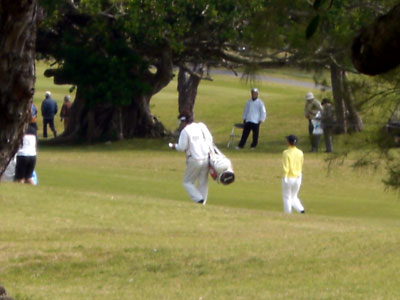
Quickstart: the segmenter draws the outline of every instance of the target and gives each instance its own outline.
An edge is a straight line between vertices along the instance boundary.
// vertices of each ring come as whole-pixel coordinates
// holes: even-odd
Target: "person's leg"
[[[312,135],[314,127],[312,123],[312,120],[310,119],[308,119],[309,123],[308,124],[308,129],[309,135]]]
[[[320,143],[321,135],[312,135],[312,151],[314,152],[318,152],[319,145]]]
[[[299,198],[298,199],[298,195],[301,185],[301,177],[297,177],[299,178],[292,178],[291,192],[292,198],[292,205],[295,210],[299,212],[304,213],[304,208]]]
[[[261,124],[258,124],[252,123],[252,132],[253,130],[252,141],[251,148],[255,148],[258,144],[259,131],[260,125]]]
[[[238,145],[239,148],[243,148],[246,142],[250,132],[251,128],[251,127],[250,123],[246,122],[244,126],[241,139]]]
[[[332,130],[328,128],[324,129],[324,137],[326,149],[326,152],[332,152],[333,150],[332,132]]]
[[[205,205],[207,201],[208,195],[208,177],[209,169],[208,160],[203,160],[202,163],[200,172],[198,178],[198,189],[199,191],[202,195],[204,201],[203,205]]]
[[[25,179],[24,178],[25,171],[26,161],[24,156],[17,156],[16,161],[15,174],[15,178],[13,179],[17,182],[24,183]]]
[[[48,119],[43,119],[43,137],[46,138],[47,138],[47,129]]]
[[[54,119],[55,118],[49,120],[49,122],[50,129],[51,129],[54,135],[55,138],[57,136],[57,132],[54,125]]]
[[[36,156],[28,156],[24,158],[26,159],[26,165],[24,177],[25,179],[25,183],[28,183],[34,185],[33,177],[33,173],[36,163]]]
[[[311,120],[309,119],[308,118],[309,123],[308,121],[308,128],[309,136],[311,147],[311,151],[314,151],[313,146],[313,134],[312,134],[314,127]]]
[[[197,202],[201,200],[204,200],[202,195],[195,185],[195,181],[198,179],[201,169],[199,163],[195,160],[191,158],[189,158],[188,160],[187,158],[186,169],[184,175],[183,181],[183,185],[189,196],[192,200],[192,201]]]
[[[282,180],[282,193],[283,203],[284,213],[291,214],[292,209],[290,193],[290,185],[289,180],[288,178],[286,183],[284,177]]]

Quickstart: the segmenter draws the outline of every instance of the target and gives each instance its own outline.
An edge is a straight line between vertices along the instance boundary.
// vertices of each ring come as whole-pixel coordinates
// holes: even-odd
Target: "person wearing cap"
[[[209,154],[213,144],[213,139],[211,134],[206,125],[201,122],[195,123],[192,114],[189,112],[182,112],[178,117],[180,124],[181,131],[178,142],[175,144],[169,143],[169,147],[186,153],[186,168],[183,180],[183,185],[192,201],[205,205],[207,201],[208,191]],[[197,186],[194,184],[197,180]]]
[[[257,146],[258,142],[260,124],[266,120],[267,114],[265,106],[262,100],[258,98],[259,92],[257,88],[253,88],[251,91],[251,99],[248,100],[245,105],[242,117],[243,117],[244,126],[242,134],[241,139],[236,149],[242,149],[244,146],[251,131],[253,132],[252,138],[252,142],[250,146],[252,150]]]
[[[319,143],[320,139],[320,135],[318,134],[314,134],[314,128],[313,121],[315,120],[321,115],[322,111],[322,107],[320,102],[314,98],[314,96],[312,92],[308,92],[305,97],[306,101],[304,110],[304,114],[305,116],[308,120],[308,128],[311,144],[311,151],[313,152],[317,152],[318,150]]]
[[[64,130],[66,130],[68,124],[70,111],[72,104],[70,100],[70,95],[66,95],[64,98],[64,102],[61,109],[60,114],[60,121],[64,121]]]
[[[298,138],[294,135],[290,135],[285,137],[289,148],[283,151],[283,170],[282,189],[282,193],[284,212],[290,214],[292,213],[292,208],[301,213],[305,213],[305,210],[298,196],[302,181],[302,169],[304,158],[303,152],[299,149],[296,146],[298,142]]]
[[[46,91],[45,96],[45,98],[42,103],[41,107],[41,111],[43,119],[43,137],[47,139],[47,125],[49,125],[50,129],[51,129],[55,137],[58,135],[54,126],[54,118],[58,110],[58,107],[56,101],[51,98],[51,93],[48,91]]]
[[[336,121],[334,108],[329,99],[325,98],[324,98],[321,103],[323,108],[321,119],[321,125],[323,130],[324,138],[325,142],[326,152],[329,153],[333,151],[333,138],[332,138],[335,127]]]

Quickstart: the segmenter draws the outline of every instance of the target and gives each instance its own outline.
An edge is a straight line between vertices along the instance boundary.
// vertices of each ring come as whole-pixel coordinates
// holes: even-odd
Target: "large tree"
[[[0,11],[0,175],[3,173],[9,161],[18,150],[24,131],[29,119],[35,82],[35,44],[37,24],[38,7],[35,0],[1,0]]]
[[[382,74],[396,67],[400,64],[400,3],[395,6],[386,14],[381,15],[373,22],[365,26],[358,32],[353,41],[352,48],[352,61],[357,70],[365,74],[372,75]]]
[[[308,1],[308,6],[304,1],[282,0],[269,1],[270,5],[260,12],[260,18],[255,18],[254,27],[266,29],[256,31],[255,41],[268,52],[287,59],[287,64],[311,70],[319,73],[324,70],[328,70],[331,76],[330,80],[335,104],[338,123],[342,132],[363,130],[363,123],[358,112],[357,101],[354,97],[354,93],[348,73],[357,74],[350,60],[350,52],[352,40],[360,26],[389,8],[393,1],[382,1],[378,2],[350,0],[322,0]],[[276,33],[271,36],[270,32]]]
[[[400,129],[398,127],[398,118],[400,111],[400,71],[398,67],[400,64],[400,57],[398,54],[400,50],[400,2],[388,12],[379,16],[363,26],[354,38],[352,46],[352,60],[356,68],[362,73],[375,76],[376,81],[383,81],[385,86],[375,98],[379,97],[381,107],[383,102],[389,102],[390,106],[394,107],[393,116],[397,113],[397,118],[392,119],[393,124],[380,124],[387,130],[379,130],[378,139],[374,140],[378,145],[387,165],[388,176],[384,181],[387,186],[399,190],[400,188],[400,168],[399,151],[392,149],[399,146]],[[387,118],[382,118],[382,122],[386,122]],[[392,97],[385,97],[388,95],[392,95]],[[388,127],[393,125],[393,128]]]
[[[48,21],[39,32],[37,50],[45,57],[55,61],[57,67],[46,71],[45,75],[54,77],[55,83],[63,84],[67,83],[76,86],[77,92],[72,111],[71,124],[60,139],[67,140],[80,138],[90,140],[105,138],[127,138],[135,136],[159,136],[165,134],[165,128],[151,115],[150,106],[151,97],[169,83],[173,76],[173,65],[180,68],[180,92],[184,103],[180,107],[186,106],[193,107],[197,87],[204,71],[211,66],[227,64],[230,53],[237,52],[244,40],[247,21],[261,1],[257,0],[228,0],[217,2],[209,0],[186,1],[182,0],[133,0],[117,2],[111,1],[90,0],[82,2],[63,0],[50,11]]]

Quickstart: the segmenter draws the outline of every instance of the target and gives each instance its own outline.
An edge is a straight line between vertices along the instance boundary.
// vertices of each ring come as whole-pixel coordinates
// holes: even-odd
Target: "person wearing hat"
[[[304,110],[304,114],[305,116],[308,120],[309,121],[308,125],[308,129],[311,143],[311,151],[313,152],[317,152],[318,150],[319,143],[320,139],[320,134],[314,134],[314,128],[313,121],[317,120],[318,116],[320,116],[322,112],[322,107],[320,102],[314,98],[314,96],[312,92],[308,92],[305,97],[306,101]]]
[[[282,189],[282,193],[284,212],[290,214],[292,213],[292,208],[301,213],[305,213],[305,210],[298,196],[299,191],[301,186],[302,178],[302,169],[304,158],[303,152],[299,149],[296,146],[298,142],[298,138],[294,135],[290,135],[285,137],[289,148],[283,151],[283,170]]]
[[[201,122],[195,124],[192,114],[187,111],[183,111],[178,117],[180,124],[181,131],[178,142],[175,144],[169,143],[169,147],[186,153],[186,168],[183,180],[183,185],[192,201],[205,205],[207,201],[208,193],[209,152],[213,144],[212,135],[205,124]],[[194,184],[197,180],[197,186]]]
[[[335,113],[334,108],[329,99],[325,98],[324,98],[321,103],[323,108],[321,119],[321,124],[323,131],[326,149],[326,152],[329,153],[333,151],[333,138],[332,138],[334,131],[336,123]]]
[[[43,119],[43,137],[47,139],[47,125],[49,125],[50,129],[51,129],[55,137],[58,135],[54,126],[54,117],[56,114],[58,110],[57,102],[51,98],[51,93],[50,91],[46,91],[45,96],[45,98],[42,103],[41,107],[41,111]]]
[[[255,149],[258,143],[259,132],[260,124],[266,120],[267,114],[265,106],[262,100],[258,98],[259,92],[257,88],[253,88],[251,91],[251,98],[246,103],[243,113],[243,118],[244,126],[242,134],[241,139],[236,149],[242,149],[244,146],[251,131],[253,132],[252,141],[251,146],[250,144],[251,149]]]

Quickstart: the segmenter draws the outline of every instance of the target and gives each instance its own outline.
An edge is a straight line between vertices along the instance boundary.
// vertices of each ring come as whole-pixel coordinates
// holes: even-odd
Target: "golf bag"
[[[213,145],[210,152],[209,157],[209,172],[211,177],[219,183],[227,185],[235,181],[235,177],[231,162],[215,145]]]

